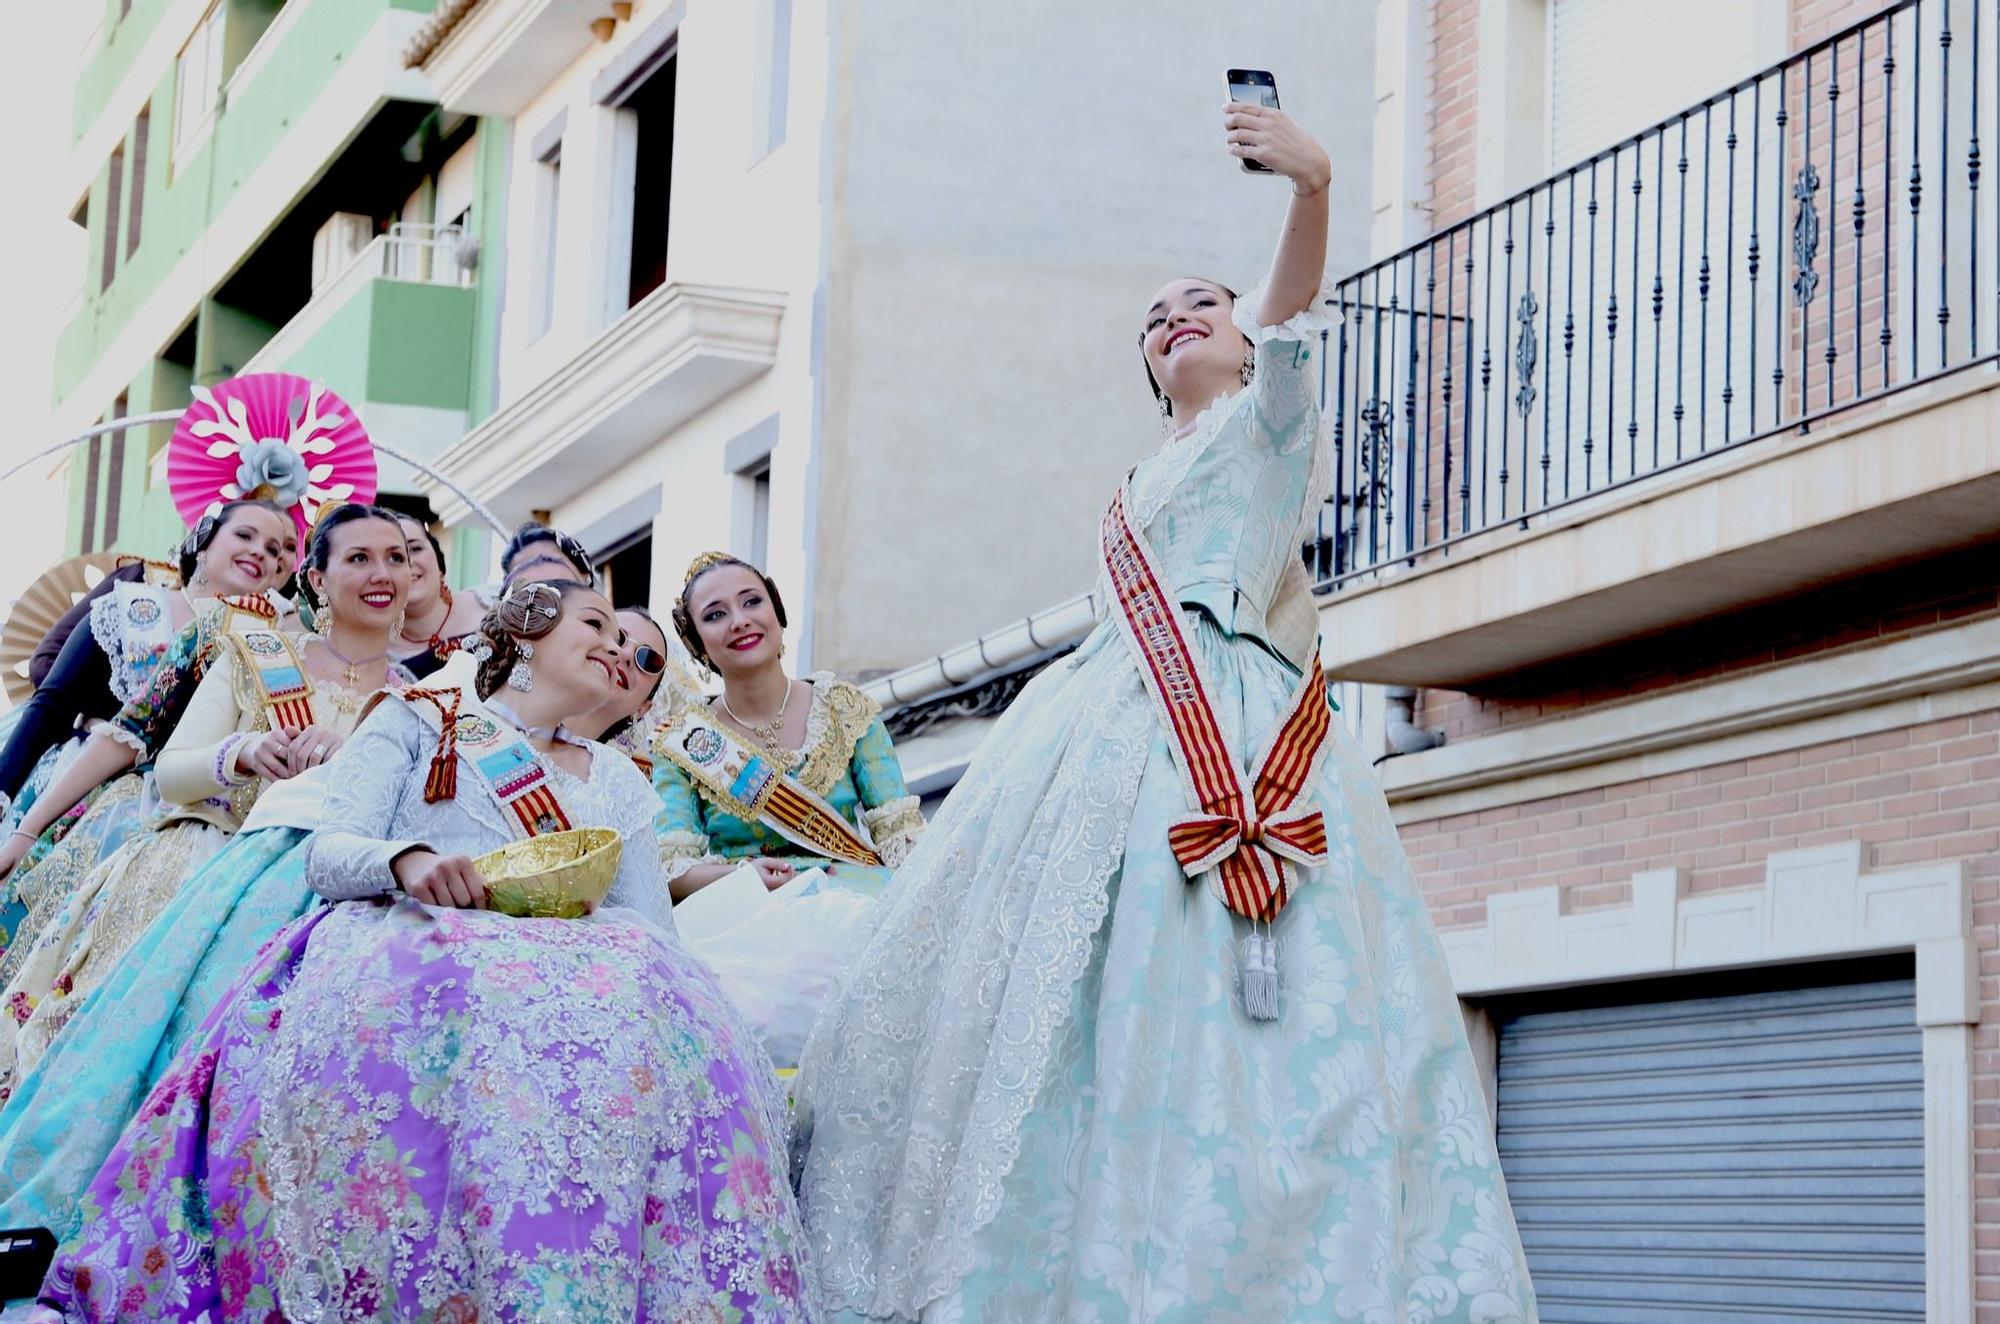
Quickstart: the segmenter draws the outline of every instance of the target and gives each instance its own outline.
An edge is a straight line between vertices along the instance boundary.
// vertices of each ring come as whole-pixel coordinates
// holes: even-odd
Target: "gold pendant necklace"
[[[793,683],[788,681],[787,689],[775,717],[767,723],[755,723],[747,721],[737,714],[730,705],[726,693],[720,699],[725,712],[736,724],[749,732],[768,748],[775,750],[782,748],[781,739]]]

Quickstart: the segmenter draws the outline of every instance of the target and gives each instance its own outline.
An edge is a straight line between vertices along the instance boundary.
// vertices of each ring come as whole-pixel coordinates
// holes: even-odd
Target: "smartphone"
[[[1229,69],[1226,76],[1230,100],[1237,103],[1259,105],[1274,109],[1280,106],[1273,75],[1266,70]],[[1245,158],[1242,162],[1242,170],[1255,173],[1272,173],[1270,168],[1253,159]]]

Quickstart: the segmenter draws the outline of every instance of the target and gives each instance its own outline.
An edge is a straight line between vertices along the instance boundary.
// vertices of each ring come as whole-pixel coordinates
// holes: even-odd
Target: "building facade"
[[[1096,503],[1158,435],[1136,347],[1141,309],[1161,282],[1189,271],[1254,282],[1280,221],[1278,186],[1242,175],[1224,152],[1218,110],[1231,64],[1276,69],[1283,97],[1361,180],[1370,155],[1371,0],[1176,10],[1171,24],[1150,4],[944,6],[911,0],[478,0],[441,6],[410,52],[449,112],[507,124],[505,292],[498,330],[495,409],[443,454],[449,474],[504,519],[549,518],[609,561],[615,596],[669,603],[694,552],[724,547],[767,565],[786,592],[799,665],[868,677],[1046,604],[1050,587],[1088,582]],[[1365,259],[1369,216],[1358,190],[1339,210],[1334,245],[1344,264]],[[443,489],[429,490],[441,513],[462,524],[470,509]]]
[[[1325,398],[1336,472],[1307,561],[1320,581],[1323,654],[1348,718],[1374,756],[1488,1070],[1501,1151],[1546,1320],[2000,1319],[2000,407],[1999,204],[1985,160],[1996,140],[2000,21],[1963,0],[1707,0],[1662,7],[1579,0],[1383,0],[1377,10],[1371,256],[1340,284]],[[1024,623],[993,612],[978,639],[911,662],[874,685],[928,790],[943,788],[1027,673],[1089,626],[1079,578]]]
[[[180,408],[190,387],[248,371],[286,370],[324,381],[355,407],[379,442],[425,461],[489,409],[499,276],[483,255],[505,251],[499,199],[500,139],[474,118],[440,112],[423,77],[404,68],[402,54],[433,0],[103,0],[104,16],[78,60],[70,134],[70,176],[60,203],[88,233],[85,280],[74,312],[56,332],[55,422],[65,436],[112,418]],[[183,531],[168,494],[163,462],[170,423],[108,434],[70,454],[68,549],[164,554]],[[386,500],[425,511],[409,468],[384,458],[380,480]],[[471,560],[485,555],[483,535],[459,548]]]

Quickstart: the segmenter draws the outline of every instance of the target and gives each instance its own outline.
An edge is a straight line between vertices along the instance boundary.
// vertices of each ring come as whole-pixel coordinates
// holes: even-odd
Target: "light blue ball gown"
[[[794,1090],[802,1207],[820,1288],[830,1307],[871,1317],[933,1321],[1316,1320],[1511,1322],[1535,1318],[1532,1290],[1497,1159],[1492,1124],[1437,938],[1369,763],[1339,724],[1311,793],[1328,820],[1332,849],[1276,920],[1281,1014],[1258,1022],[1245,1014],[1236,962],[1247,925],[1183,872],[1167,844],[1167,826],[1192,808],[1119,623],[1105,620],[1071,658],[1037,677],[1005,715],[887,892],[876,933],[814,1027]],[[1257,344],[1255,380],[1134,470],[1129,506],[1173,588],[1230,749],[1246,769],[1290,702],[1317,628],[1297,564],[1303,527],[1327,487],[1318,403],[1322,318],[1316,310],[1277,327],[1243,326]]]

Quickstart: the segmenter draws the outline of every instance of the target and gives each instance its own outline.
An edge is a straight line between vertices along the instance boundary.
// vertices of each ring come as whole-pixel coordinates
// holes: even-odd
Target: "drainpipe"
[[[1387,687],[1383,690],[1385,706],[1385,732],[1390,751],[1375,762],[1444,745],[1446,738],[1442,729],[1425,730],[1415,725],[1414,715],[1417,690],[1409,687]]]

